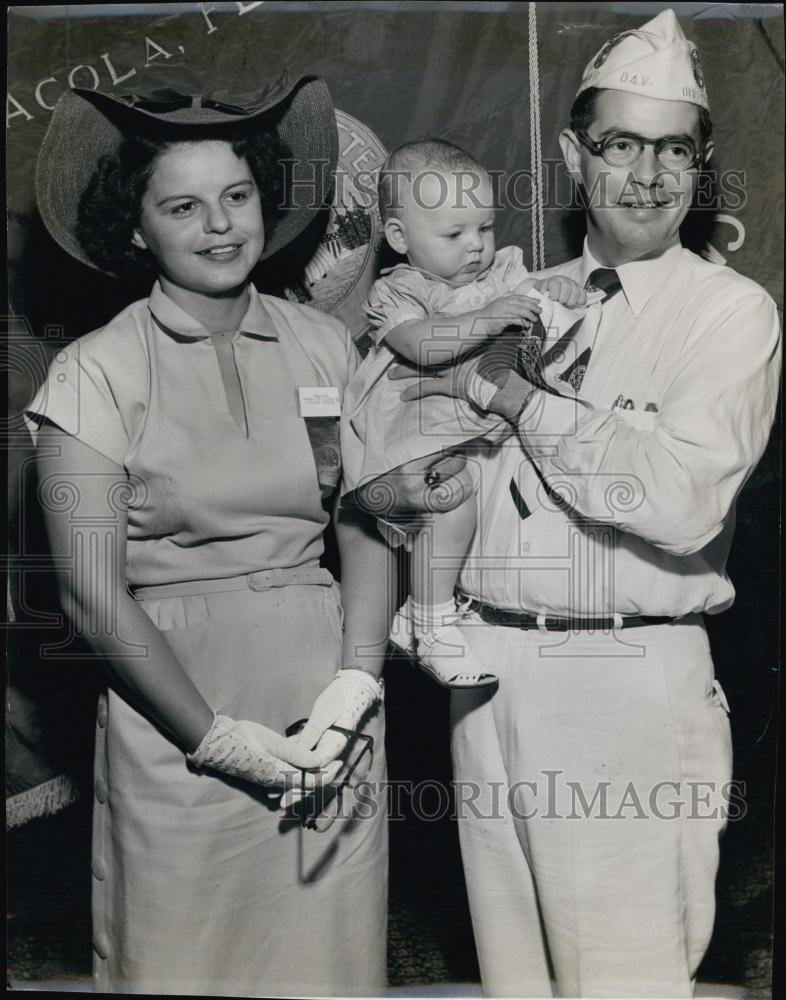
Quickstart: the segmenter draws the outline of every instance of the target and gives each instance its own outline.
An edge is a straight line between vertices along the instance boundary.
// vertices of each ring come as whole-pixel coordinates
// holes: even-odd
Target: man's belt
[[[586,631],[607,631],[657,625],[670,624],[677,619],[667,616],[632,616],[612,615],[601,617],[562,617],[542,614],[518,613],[497,608],[473,599],[466,609],[477,614],[485,622],[489,624],[526,629],[538,629],[547,631],[564,632],[577,630]]]

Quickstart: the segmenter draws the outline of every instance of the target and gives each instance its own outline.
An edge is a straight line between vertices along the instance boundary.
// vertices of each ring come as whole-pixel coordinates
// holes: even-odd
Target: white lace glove
[[[319,766],[323,766],[334,759],[346,745],[348,738],[339,733],[326,731],[333,724],[355,731],[362,717],[383,697],[383,682],[362,669],[347,668],[337,671],[336,676],[317,698],[313,706],[307,723],[295,738],[307,749],[314,748]]]
[[[306,725],[294,738],[307,748],[313,747],[321,768],[337,766],[339,770],[333,780],[338,784],[345,778],[349,765],[342,755],[349,742],[349,737],[328,728],[336,725],[348,730],[356,730],[362,718],[383,696],[383,682],[364,670],[349,668],[339,670],[333,680],[317,697]],[[336,817],[340,799],[336,798],[317,818],[315,828],[321,832],[330,827]],[[352,772],[350,788],[366,779],[371,763],[371,754],[365,754],[361,762]],[[296,804],[302,796],[300,788],[292,787],[285,792],[280,805],[283,810]],[[353,748],[349,747],[349,756],[353,755]]]
[[[320,763],[321,756],[314,753],[299,740],[285,737],[262,725],[251,721],[236,721],[224,715],[216,714],[212,726],[197,748],[186,757],[197,768],[208,768],[263,786],[287,787],[300,786],[302,769],[322,769],[317,772],[307,770],[305,774],[306,787],[313,789],[320,783],[333,781],[341,763],[335,762],[324,768]]]

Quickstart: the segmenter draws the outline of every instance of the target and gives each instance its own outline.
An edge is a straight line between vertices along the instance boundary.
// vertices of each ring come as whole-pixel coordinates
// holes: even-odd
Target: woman
[[[359,521],[337,520],[346,624],[342,646],[339,588],[319,563],[328,516],[322,499],[337,483],[337,421],[308,417],[309,390],[325,386],[338,397],[356,364],[348,330],[323,313],[258,294],[248,280],[251,269],[300,234],[325,200],[336,161],[337,140],[333,107],[323,80],[306,77],[291,86],[283,78],[250,109],[171,94],[132,104],[86,91],[67,92],[58,103],[39,156],[37,184],[40,211],[52,236],[78,260],[118,276],[144,267],[157,276],[151,295],[59,353],[28,414],[37,427],[42,498],[55,554],[62,557],[61,588],[76,625],[107,665],[109,689],[98,705],[93,848],[94,971],[97,991],[238,995],[380,994],[385,982],[386,836],[382,809],[335,809],[315,820],[322,836],[300,827],[295,811],[281,809],[281,791],[342,781],[354,747],[327,726],[357,727],[361,720],[376,743],[370,781],[383,779],[380,622],[385,611],[361,603],[363,568],[379,564],[380,541]],[[318,699],[304,737],[285,739],[284,729],[307,714]],[[280,160],[303,172],[300,183],[282,191]]]

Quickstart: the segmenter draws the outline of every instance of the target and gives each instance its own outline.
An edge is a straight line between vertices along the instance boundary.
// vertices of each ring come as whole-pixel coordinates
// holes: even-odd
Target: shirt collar
[[[682,249],[681,243],[677,240],[657,257],[644,260],[636,260],[617,265],[615,269],[619,277],[623,292],[634,317],[638,317],[654,294],[659,290],[677,265]],[[589,250],[585,238],[581,270],[582,281],[586,281],[590,273],[595,269],[604,266],[595,259]]]
[[[156,281],[148,302],[149,308],[155,320],[168,334],[188,340],[203,340],[210,337],[210,333],[203,325],[174,302],[163,290],[159,281]],[[259,294],[253,285],[249,285],[249,305],[240,325],[239,332],[245,335],[271,340],[278,340],[277,332]]]

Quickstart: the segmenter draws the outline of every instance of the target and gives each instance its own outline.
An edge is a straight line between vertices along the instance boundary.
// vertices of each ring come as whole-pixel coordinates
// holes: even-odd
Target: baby
[[[473,441],[500,441],[511,432],[504,422],[455,399],[434,396],[413,402],[401,401],[401,384],[388,378],[390,366],[405,359],[420,366],[448,365],[480,353],[507,328],[529,329],[542,312],[538,299],[527,294],[536,289],[569,307],[585,304],[586,294],[579,284],[559,275],[538,281],[528,276],[520,248],[495,249],[493,189],[487,170],[468,153],[444,141],[428,139],[404,144],[388,156],[379,176],[379,205],[387,243],[408,261],[382,272],[365,303],[374,345],[346,389],[342,419],[342,455],[344,463],[344,503],[350,502],[382,516],[394,508],[396,492],[411,475],[439,489],[439,476],[433,465]],[[444,687],[490,686],[498,680],[469,648],[454,597],[458,575],[476,527],[475,484],[468,466],[458,479],[467,497],[453,511],[432,514],[413,542],[410,586],[416,650],[421,667]],[[477,393],[488,402],[497,387],[475,373]],[[381,520],[380,528],[391,542],[391,525]]]

